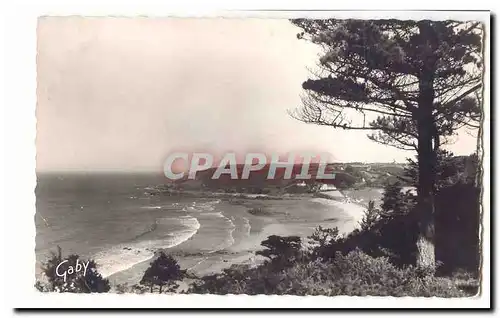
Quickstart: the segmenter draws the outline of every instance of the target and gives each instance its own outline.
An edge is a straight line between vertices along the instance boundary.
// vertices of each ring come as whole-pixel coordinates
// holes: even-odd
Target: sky
[[[274,19],[110,18],[46,17],[39,20],[38,28],[37,81],[37,170],[108,171],[162,171],[165,158],[171,153],[181,151],[202,151],[220,155],[229,151],[243,154],[248,152],[283,153],[302,151],[317,153],[329,153],[332,161],[401,162],[415,153],[377,144],[366,137],[367,132],[339,130],[329,127],[306,124],[291,118],[286,111],[300,107],[301,85],[308,77],[318,58],[318,47],[296,38],[298,30],[286,20]],[[470,154],[476,149],[476,138],[462,131],[450,149],[456,154]]]

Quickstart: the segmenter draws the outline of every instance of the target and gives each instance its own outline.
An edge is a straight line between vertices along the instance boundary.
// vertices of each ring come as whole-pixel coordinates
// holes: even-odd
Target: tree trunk
[[[420,32],[425,46],[423,54],[427,56],[425,65],[422,67],[419,79],[419,90],[418,109],[416,114],[418,135],[418,179],[417,194],[418,192],[416,215],[418,222],[419,233],[416,244],[417,246],[417,252],[416,263],[418,267],[435,270],[435,249],[434,240],[435,234],[434,219],[435,215],[434,200],[434,194],[436,167],[436,152],[433,146],[433,141],[436,142],[434,146],[438,147],[436,139],[437,132],[433,117],[434,99],[435,94],[433,85],[434,79],[433,46],[433,31],[431,26],[424,22],[420,27]]]
[[[417,190],[418,196],[417,207],[419,231],[419,235],[417,241],[417,257],[416,262],[418,267],[433,268],[435,265],[434,230],[434,201],[435,167],[435,153],[433,148],[434,128],[435,128],[432,115],[432,102],[433,98],[429,98],[434,94],[429,94],[428,80],[424,78],[421,82],[421,99],[419,103],[419,119],[417,123],[418,129],[418,166],[419,174]]]
[[[159,292],[161,295],[162,291],[162,286],[164,285],[160,285],[159,288]]]

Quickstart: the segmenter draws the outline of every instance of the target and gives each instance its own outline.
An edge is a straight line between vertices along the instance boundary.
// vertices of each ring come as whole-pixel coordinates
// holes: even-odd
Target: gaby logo
[[[79,272],[83,272],[83,276],[85,276],[86,275],[89,264],[90,261],[84,262],[77,259],[76,262],[75,266],[65,264],[69,262],[69,260],[65,260],[58,264],[55,271],[56,271],[56,275],[59,277],[63,277],[64,282],[66,282],[68,274],[69,275],[75,274]],[[60,268],[62,267],[63,269]]]
[[[277,174],[277,170],[281,168],[285,170],[282,179],[291,179],[306,180],[314,178],[311,172],[311,163],[319,157],[309,153],[293,153],[289,154],[286,160],[281,160],[279,154],[272,154],[269,161],[267,155],[263,153],[249,153],[245,155],[244,161],[243,165],[237,163],[237,155],[233,152],[226,153],[218,163],[214,164],[214,156],[208,153],[190,153],[177,152],[169,155],[165,161],[164,166],[164,173],[166,177],[172,180],[179,180],[185,178],[192,180],[196,179],[197,172],[203,171],[211,168],[215,168],[211,179],[218,179],[223,175],[229,175],[231,179],[249,179],[251,172],[260,171],[268,167],[267,179],[275,179]],[[316,165],[315,179],[335,179],[335,173],[330,174],[326,173],[327,163],[327,155],[320,155]],[[173,164],[178,161],[184,161],[184,165],[188,167],[188,171],[173,172]],[[298,161],[300,164],[300,173],[293,174]],[[238,168],[242,166],[242,170]],[[237,171],[241,170],[241,174]]]

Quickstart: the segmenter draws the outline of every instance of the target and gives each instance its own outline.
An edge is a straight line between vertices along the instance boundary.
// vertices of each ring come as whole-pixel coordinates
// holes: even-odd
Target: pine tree
[[[141,285],[145,285],[150,287],[150,291],[153,292],[154,286],[159,286],[159,293],[162,293],[164,285],[167,289],[165,290],[168,292],[173,292],[178,286],[177,281],[182,280],[186,274],[184,270],[181,270],[177,262],[172,256],[168,255],[161,251],[158,256],[155,260],[150,263],[150,267],[146,270],[140,282]]]
[[[296,19],[291,22],[302,29],[297,38],[313,41],[324,50],[318,64],[319,70],[302,84],[306,92],[301,107],[290,114],[303,122],[354,130],[368,130],[374,132],[368,137],[374,141],[406,150],[415,150],[418,156],[417,213],[419,228],[417,265],[424,267],[435,267],[434,237],[434,193],[436,169],[436,151],[461,127],[477,128],[481,117],[482,57],[482,37],[483,29],[481,23],[472,21],[440,21],[360,20],[338,20],[334,19],[320,20]]]
[[[368,203],[368,207],[360,223],[361,229],[361,231],[369,231],[380,219],[381,215],[381,211],[377,208],[375,206],[375,202],[371,199]]]

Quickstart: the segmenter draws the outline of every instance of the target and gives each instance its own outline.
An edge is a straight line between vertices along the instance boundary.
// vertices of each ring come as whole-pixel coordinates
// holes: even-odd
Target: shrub
[[[92,260],[87,261],[80,259],[78,255],[72,254],[65,258],[62,257],[61,249],[58,245],[58,250],[57,254],[52,252],[52,256],[42,267],[43,272],[48,280],[48,284],[44,284],[41,282],[37,282],[35,286],[39,291],[64,292],[81,293],[91,293],[95,292],[99,293],[108,292],[110,289],[110,285],[108,280],[103,278],[100,273],[98,273],[96,263]],[[88,262],[86,272],[82,271],[73,272],[77,265],[77,261],[80,264]],[[59,276],[64,272],[68,273],[65,277]]]
[[[149,288],[145,286],[138,284],[129,285],[125,283],[123,284],[119,284],[115,286],[115,289],[116,293],[121,294],[128,293],[143,294],[147,292]]]
[[[323,295],[332,296],[339,295],[362,296],[370,295],[383,296],[430,296],[453,297],[466,296],[463,292],[454,286],[450,286],[449,282],[429,276],[420,275],[419,271],[412,267],[401,269],[394,266],[384,257],[374,258],[358,250],[356,250],[344,255],[338,252],[334,259],[326,263],[318,262],[299,264],[287,270],[284,275],[288,279],[281,281],[281,285],[288,285],[285,290],[280,286],[276,288],[287,293],[292,293],[300,295]]]
[[[223,295],[230,294],[247,294],[251,295],[264,294],[271,294],[277,283],[279,272],[275,272],[273,267],[269,262],[255,268],[245,265],[233,265],[229,268],[223,270],[223,272],[202,277],[192,282],[189,287],[188,293],[211,294],[219,294]]]
[[[335,241],[339,239],[339,232],[337,228],[325,228],[319,225],[314,231],[312,235],[308,237],[309,249],[310,258],[313,260],[323,257],[328,252],[324,250],[329,249],[331,244]]]
[[[339,232],[337,228],[325,228],[321,226],[318,226],[313,233],[313,234],[308,238],[319,246],[323,246],[327,245],[331,242],[339,237]]]
[[[301,238],[298,236],[290,236],[284,237],[275,235],[271,235],[265,240],[261,242],[262,247],[263,245],[266,249],[256,252],[257,255],[263,256],[269,259],[274,269],[280,270],[294,263],[300,256],[301,242]]]
[[[311,261],[299,261],[290,266],[278,272],[272,270],[268,263],[252,269],[247,266],[234,266],[220,274],[212,275],[204,277],[190,286],[189,292],[194,293],[229,294],[268,294],[319,295],[332,296],[339,295],[362,296],[368,295],[387,296],[414,296],[461,297],[474,294],[477,290],[467,292],[460,289],[458,284],[451,279],[426,276],[415,267],[398,268],[392,264],[384,257],[374,258],[356,249],[345,255],[339,253],[331,260],[325,263],[319,260]]]
[[[312,258],[316,257],[325,260],[332,260],[338,251],[344,255],[358,248],[372,257],[387,257],[390,262],[398,266],[403,266],[415,263],[417,225],[409,215],[397,215],[390,217],[379,216],[377,210],[371,210],[371,214],[367,214],[361,224],[361,229],[357,229],[345,236],[337,236],[337,238],[321,244],[316,240],[316,246],[311,253]],[[373,218],[377,218],[376,222]]]

